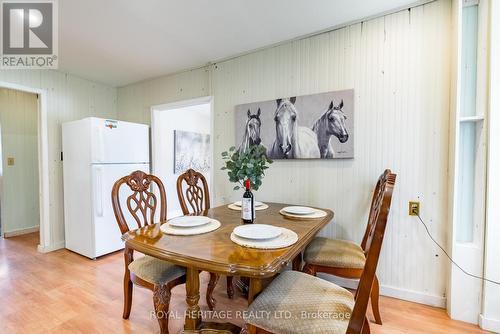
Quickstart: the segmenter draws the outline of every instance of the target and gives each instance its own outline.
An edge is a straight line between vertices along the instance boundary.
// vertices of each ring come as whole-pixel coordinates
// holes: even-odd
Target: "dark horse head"
[[[261,113],[261,109],[259,108],[257,112],[257,114],[251,114],[250,110],[248,110],[247,114],[248,120],[247,118],[246,129],[245,129],[247,136],[249,145],[260,145],[261,141],[260,134],[261,122],[260,117]]]

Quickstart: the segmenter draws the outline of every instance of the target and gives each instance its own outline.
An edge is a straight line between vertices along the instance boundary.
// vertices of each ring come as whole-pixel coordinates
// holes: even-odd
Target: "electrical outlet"
[[[420,211],[420,202],[412,201],[410,201],[409,204],[409,215],[411,216],[415,216],[419,215]]]
[[[7,160],[7,165],[9,166],[13,166],[14,164],[14,158],[10,157],[8,157]]]

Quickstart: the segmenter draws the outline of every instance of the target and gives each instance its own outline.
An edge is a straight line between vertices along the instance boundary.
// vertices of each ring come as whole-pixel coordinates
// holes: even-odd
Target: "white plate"
[[[282,234],[282,229],[274,226],[262,224],[251,224],[247,225],[242,225],[235,228],[233,232],[236,236],[241,237],[246,239],[259,240],[270,239],[278,237]]]
[[[290,206],[282,209],[285,212],[296,215],[308,215],[313,214],[317,211],[314,209],[309,207],[299,206]]]
[[[211,222],[211,218],[204,216],[180,216],[182,217],[177,217],[172,219],[168,221],[169,225],[175,227],[195,227],[205,225]]]
[[[264,204],[264,203],[257,201],[254,202],[255,207],[263,206]],[[241,207],[242,203],[242,201],[237,201],[233,203],[235,206]]]

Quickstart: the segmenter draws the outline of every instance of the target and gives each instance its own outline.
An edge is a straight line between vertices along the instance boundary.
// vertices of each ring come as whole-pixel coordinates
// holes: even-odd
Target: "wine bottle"
[[[245,186],[246,190],[243,195],[242,202],[242,212],[241,216],[243,223],[248,224],[253,223],[255,219],[254,197],[250,189],[251,188],[250,181],[248,178],[245,182]]]

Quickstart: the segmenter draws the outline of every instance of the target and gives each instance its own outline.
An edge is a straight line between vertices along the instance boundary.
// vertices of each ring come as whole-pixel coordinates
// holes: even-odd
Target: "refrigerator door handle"
[[[102,194],[103,192],[102,167],[97,167],[96,170],[96,174],[95,193],[96,215],[99,217],[103,217],[103,201]]]

